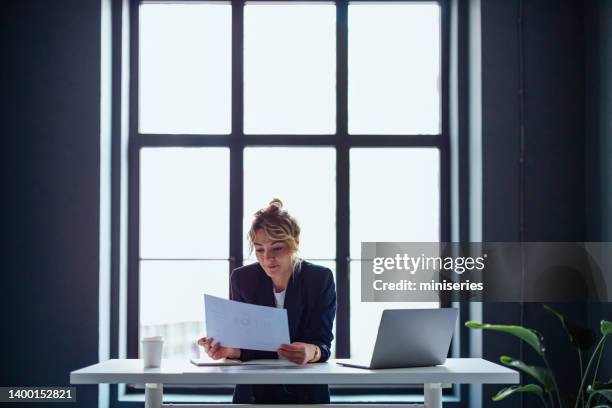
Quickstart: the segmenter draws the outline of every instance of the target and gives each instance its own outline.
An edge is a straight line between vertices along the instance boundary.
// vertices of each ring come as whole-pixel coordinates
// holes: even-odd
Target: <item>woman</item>
[[[276,352],[229,348],[217,343],[211,338],[202,338],[197,341],[212,359],[230,358],[243,360],[284,358],[298,364],[325,362],[330,356],[330,349],[333,338],[332,330],[336,307],[336,295],[332,272],[327,268],[301,260],[298,255],[300,228],[296,220],[285,211],[280,200],[273,198],[268,207],[256,212],[248,236],[251,251],[255,250],[257,263],[235,269],[231,274],[230,299],[253,304],[287,309],[291,344],[282,344]],[[236,385],[233,403],[329,403],[329,390],[327,385]]]

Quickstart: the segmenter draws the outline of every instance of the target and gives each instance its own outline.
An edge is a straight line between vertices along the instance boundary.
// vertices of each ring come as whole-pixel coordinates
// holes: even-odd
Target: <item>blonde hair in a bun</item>
[[[281,200],[278,198],[274,198],[270,201],[269,206],[275,206],[281,209],[283,208],[283,204]]]
[[[277,198],[273,198],[267,207],[261,209],[256,212],[247,236],[251,254],[254,248],[254,242],[256,231],[263,230],[272,240],[284,242],[292,255],[292,259],[295,267],[300,261],[298,255],[300,235],[300,227],[296,219],[283,209],[283,204],[281,200]]]

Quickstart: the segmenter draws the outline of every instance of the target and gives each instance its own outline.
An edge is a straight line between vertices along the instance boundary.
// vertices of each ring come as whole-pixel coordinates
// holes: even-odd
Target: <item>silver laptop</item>
[[[449,348],[459,310],[451,308],[439,308],[437,309],[400,309],[384,310],[382,315],[374,348],[370,359],[366,361],[347,359],[338,359],[337,363],[345,366],[374,369],[432,366],[444,364]]]

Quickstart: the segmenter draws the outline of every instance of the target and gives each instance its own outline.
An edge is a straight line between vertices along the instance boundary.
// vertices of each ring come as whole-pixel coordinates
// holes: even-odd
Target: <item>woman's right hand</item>
[[[220,342],[214,343],[213,337],[203,337],[197,340],[198,345],[202,346],[207,354],[210,358],[215,360],[224,358],[239,359],[241,354],[240,349],[236,348],[230,348],[221,346]]]

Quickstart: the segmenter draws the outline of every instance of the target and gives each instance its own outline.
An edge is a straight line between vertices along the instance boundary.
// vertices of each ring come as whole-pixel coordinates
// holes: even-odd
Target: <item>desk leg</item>
[[[425,408],[442,408],[442,389],[440,383],[429,383],[424,385],[424,402]]]
[[[163,401],[163,384],[151,383],[147,383],[145,386],[145,408],[161,408]]]

